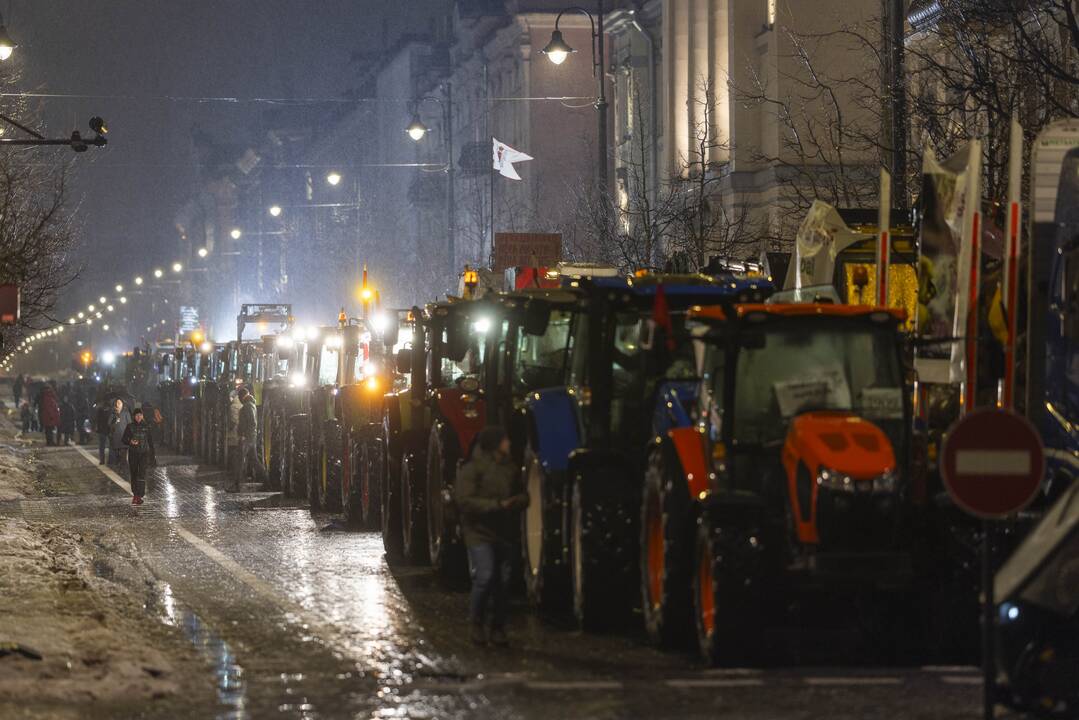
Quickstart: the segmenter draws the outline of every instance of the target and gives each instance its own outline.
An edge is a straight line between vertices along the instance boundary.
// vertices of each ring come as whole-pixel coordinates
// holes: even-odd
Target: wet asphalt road
[[[388,568],[378,534],[341,531],[331,516],[312,518],[307,508],[283,505],[279,495],[257,492],[225,493],[223,473],[183,457],[160,455],[161,467],[151,471],[146,505],[133,509],[118,477],[101,472],[92,456],[72,448],[40,448],[49,498],[0,503],[0,513],[94,528],[106,527],[130,535],[160,583],[159,597],[148,598],[148,610],[181,627],[206,656],[220,688],[218,709],[192,709],[191,717],[254,718],[969,718],[980,717],[980,678],[976,668],[798,666],[764,671],[706,669],[687,655],[657,651],[630,637],[584,635],[532,617],[520,602],[516,608],[510,650],[482,650],[469,645],[465,636],[466,594],[444,590],[424,568]]]

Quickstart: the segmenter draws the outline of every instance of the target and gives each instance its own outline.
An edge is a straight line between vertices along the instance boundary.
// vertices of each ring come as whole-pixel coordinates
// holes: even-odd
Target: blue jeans
[[[467,546],[472,584],[470,603],[470,619],[474,625],[485,625],[490,606],[491,628],[500,629],[505,627],[508,611],[508,598],[511,575],[511,547],[508,543],[492,542]]]

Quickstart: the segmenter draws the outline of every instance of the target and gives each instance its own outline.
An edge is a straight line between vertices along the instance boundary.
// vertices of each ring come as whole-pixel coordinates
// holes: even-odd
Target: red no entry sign
[[[941,470],[945,486],[956,504],[971,514],[988,519],[1005,517],[1021,510],[1034,499],[1040,487],[1044,470],[1043,446],[1037,432],[1026,419],[1010,411],[995,409],[984,409],[971,412],[952,426],[943,447]]]

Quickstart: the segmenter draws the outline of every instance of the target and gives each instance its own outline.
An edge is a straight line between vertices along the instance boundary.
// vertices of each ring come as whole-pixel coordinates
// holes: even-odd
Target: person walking
[[[226,442],[228,449],[228,469],[232,478],[232,484],[235,489],[239,490],[239,485],[244,480],[241,476],[243,469],[243,460],[241,456],[241,448],[239,436],[239,426],[240,416],[243,404],[239,396],[239,388],[230,392],[226,429]]]
[[[65,392],[61,397],[60,406],[59,444],[65,446],[70,445],[75,437],[76,427],[76,410],[69,393]]]
[[[106,465],[106,450],[109,445],[109,423],[111,415],[110,405],[106,399],[102,391],[98,396],[94,408],[94,429],[98,437],[99,465]]]
[[[42,388],[39,398],[39,418],[45,434],[46,445],[52,446],[57,444],[57,431],[61,421],[59,404],[55,390],[51,385],[47,384]]]
[[[149,458],[153,455],[154,449],[151,426],[145,419],[142,408],[135,408],[132,414],[132,421],[123,429],[122,442],[127,449],[130,482],[132,491],[132,505],[142,505],[146,488],[145,473]]]
[[[234,480],[234,490],[239,490],[241,484],[246,477],[248,467],[253,467],[255,479],[259,482],[265,482],[267,474],[256,449],[258,425],[258,410],[254,395],[245,387],[241,387],[237,392],[242,405],[239,413],[238,424],[238,436],[240,447],[238,470]]]
[[[108,423],[109,455],[109,465],[116,468],[120,467],[126,453],[126,447],[123,441],[124,432],[132,419],[130,414],[124,405],[122,399],[116,398],[113,403],[113,409],[109,416]]]
[[[33,420],[33,412],[28,401],[22,401],[20,409],[20,417],[22,425],[22,434],[25,435],[31,431]]]
[[[13,384],[12,388],[14,403],[14,407],[20,407],[24,384],[23,375],[20,373],[16,378]]]
[[[514,541],[519,536],[520,514],[529,504],[529,496],[524,491],[518,470],[511,459],[509,438],[501,427],[490,426],[480,432],[476,449],[471,458],[463,467],[456,484],[455,501],[461,515],[461,523],[468,555],[472,585],[470,601],[471,640],[477,644],[509,645],[506,630],[510,576]]]

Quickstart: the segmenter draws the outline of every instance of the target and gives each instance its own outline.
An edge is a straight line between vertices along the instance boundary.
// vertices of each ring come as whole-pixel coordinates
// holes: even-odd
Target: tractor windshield
[[[518,335],[518,344],[515,355],[514,390],[518,393],[560,385],[565,377],[564,367],[571,335],[572,312],[556,310],[552,312],[544,334],[536,336],[520,331]]]
[[[845,410],[874,421],[902,419],[903,415],[903,379],[893,326],[889,324],[876,325],[861,319],[817,316],[774,319],[755,329],[744,331],[736,348],[737,357],[735,370],[733,432],[734,442],[764,444],[783,441],[790,420],[799,413],[815,410]]]

